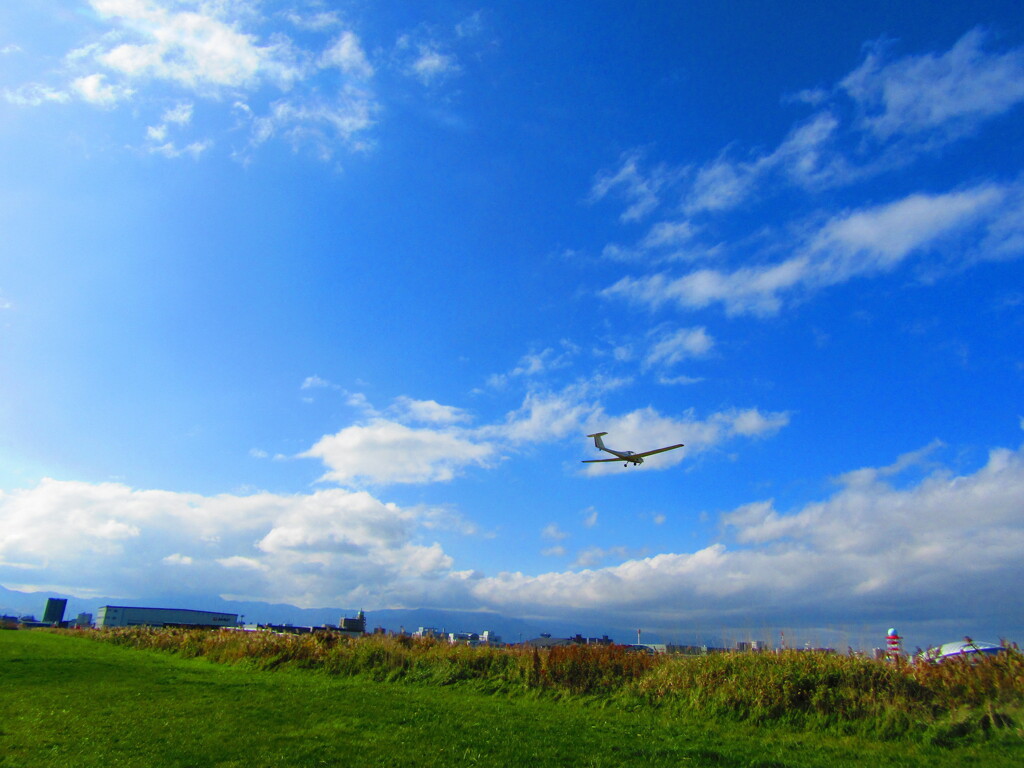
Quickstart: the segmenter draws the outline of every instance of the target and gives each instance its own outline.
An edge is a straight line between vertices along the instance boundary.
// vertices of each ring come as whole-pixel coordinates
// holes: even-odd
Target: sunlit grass
[[[479,690],[510,692],[551,692],[562,695],[587,695],[673,708],[706,716],[872,735],[887,738],[945,739],[987,735],[991,731],[1019,727],[1024,708],[1024,656],[1014,647],[997,656],[935,664],[886,664],[860,657],[815,652],[725,653],[691,657],[655,656],[631,651],[621,646],[575,645],[539,651],[534,649],[455,646],[429,639],[377,636],[348,638],[328,633],[289,635],[261,632],[129,628],[90,633],[90,637],[131,647],[156,649],[263,669],[281,667],[312,669],[335,675],[364,676],[377,681],[402,681],[443,685],[471,683]]]
[[[780,720],[703,715],[676,689],[686,681],[668,675],[676,664],[612,649],[534,654],[369,638],[355,643],[245,635],[233,640],[232,633],[160,633],[146,630],[108,634],[122,645],[89,641],[100,633],[0,632],[0,766],[128,766],[495,765],[668,766],[693,765],[754,766],[905,766],[1018,765],[1024,754],[1017,725],[959,736],[938,747],[927,739],[888,739],[787,725]],[[745,659],[693,659],[705,685],[744,674]],[[208,659],[131,649],[147,638],[169,651],[168,637],[178,637],[186,655],[217,649]],[[241,644],[258,643],[264,652],[259,658],[238,653]],[[665,691],[644,688],[645,681],[656,681]],[[332,670],[318,664],[331,657],[337,664]],[[813,662],[806,677],[822,674]]]

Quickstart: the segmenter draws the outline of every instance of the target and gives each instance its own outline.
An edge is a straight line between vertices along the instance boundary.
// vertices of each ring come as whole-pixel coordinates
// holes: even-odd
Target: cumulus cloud
[[[380,484],[437,482],[451,480],[461,470],[470,466],[486,466],[495,458],[496,448],[489,443],[477,441],[470,435],[456,429],[443,430],[411,427],[384,418],[376,418],[364,425],[350,426],[332,435],[325,436],[301,456],[320,459],[329,468],[321,480],[343,484],[360,483]]]
[[[82,594],[131,595],[166,586],[166,569],[174,568],[174,584],[184,593],[201,593],[215,583],[223,594],[304,605],[375,606],[435,604],[547,617],[615,616],[654,629],[685,625],[752,626],[767,622],[802,623],[909,621],[939,614],[960,623],[983,621],[1018,630],[1021,600],[1013,588],[1024,576],[1019,554],[1024,543],[1024,449],[994,448],[979,468],[957,474],[936,461],[939,444],[932,444],[883,466],[854,469],[838,478],[835,492],[792,510],[779,510],[771,499],[750,502],[721,515],[726,539],[689,550],[663,537],[660,552],[648,556],[616,546],[581,549],[572,568],[558,572],[469,574],[435,542],[423,537],[429,512],[382,502],[365,492],[334,489],[308,494],[205,495],[133,489],[121,484],[42,481],[36,487],[0,494],[0,576],[5,584],[77,584]],[[565,532],[556,523],[545,529],[550,555],[563,556]],[[724,428],[759,431],[765,427],[738,414]]]
[[[5,583],[72,583],[80,593],[116,596],[168,591],[165,568],[176,568],[172,588],[184,593],[205,594],[214,584],[219,592],[307,606],[329,604],[345,606],[357,603],[356,597],[372,594],[383,603],[421,593],[415,581],[450,572],[452,561],[435,542],[421,540],[431,509],[406,509],[380,501],[366,493],[335,489],[300,495],[269,494],[204,496],[199,494],[133,489],[118,483],[89,484],[46,479],[33,488],[0,494],[0,579]]]
[[[1024,574],[1018,551],[1024,543],[1024,450],[995,449],[980,470],[959,476],[939,467],[917,482],[898,489],[884,481],[900,473],[889,470],[852,473],[832,496],[789,513],[778,513],[771,501],[753,502],[723,515],[723,522],[736,538],[735,546],[717,543],[693,552],[667,552],[598,569],[538,574],[506,573],[474,582],[473,593],[488,605],[508,610],[527,610],[542,605],[551,610],[612,611],[669,627],[688,622],[716,621],[731,626],[795,620],[822,622],[908,620],[937,614],[956,622],[993,621],[1018,630],[1020,601],[1013,588]]]

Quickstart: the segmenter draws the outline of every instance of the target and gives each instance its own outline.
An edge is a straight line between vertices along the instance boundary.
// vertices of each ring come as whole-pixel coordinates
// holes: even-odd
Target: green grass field
[[[1016,766],[1024,764],[1024,738],[1019,726],[948,748],[903,740],[881,741],[687,715],[676,708],[643,706],[601,697],[485,693],[468,684],[443,686],[404,682],[377,682],[365,676],[341,677],[308,670],[267,671],[97,642],[82,636],[25,630],[0,632],[0,766],[388,766],[479,765],[623,766]]]

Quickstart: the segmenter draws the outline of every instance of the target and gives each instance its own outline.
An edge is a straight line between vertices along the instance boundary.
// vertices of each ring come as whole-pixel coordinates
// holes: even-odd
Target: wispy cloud
[[[684,198],[684,210],[691,215],[703,212],[722,212],[746,202],[767,179],[812,190],[846,185],[905,163],[974,131],[981,123],[1002,114],[1024,100],[1024,49],[996,52],[984,50],[989,36],[977,28],[964,35],[949,51],[891,58],[892,43],[881,42],[869,47],[863,63],[815,102],[823,108],[795,126],[775,150],[745,159],[734,159],[728,150],[698,170]],[[843,119],[852,106],[854,117]]]
[[[568,535],[565,531],[561,530],[559,526],[555,523],[548,524],[542,531],[540,535],[544,538],[559,541],[566,539]]]
[[[706,356],[714,346],[714,340],[707,332],[705,326],[690,328],[680,328],[673,330],[657,330],[652,335],[652,341],[643,361],[643,367],[648,368],[656,366],[671,367],[685,360]]]
[[[13,89],[5,89],[4,97],[8,102],[17,106],[32,107],[37,107],[44,104],[58,104],[68,102],[71,98],[69,92],[39,83],[29,83]]]
[[[868,46],[862,63],[832,87],[790,97],[815,108],[809,116],[795,123],[777,146],[768,150],[746,152],[732,143],[704,164],[671,167],[661,164],[644,171],[641,151],[627,152],[612,169],[598,173],[590,194],[594,201],[616,194],[627,206],[619,218],[627,224],[657,213],[662,219],[632,244],[609,243],[602,251],[606,257],[641,265],[678,261],[710,261],[722,258],[722,242],[705,240],[713,222],[742,207],[762,203],[786,191],[796,190],[813,195],[824,190],[848,187],[905,165],[976,132],[985,122],[999,117],[1024,101],[1024,49],[992,50],[990,34],[975,28],[944,52],[895,56],[896,44],[885,41]],[[700,307],[721,301],[731,313],[772,314],[780,308],[778,294],[796,286],[828,280],[828,270],[808,242],[776,242],[776,249],[805,252],[791,260],[735,270],[701,270],[679,279],[657,274],[634,282],[630,277],[617,287],[635,294],[661,295],[667,289],[683,307]],[[864,254],[905,251],[901,238],[913,234],[909,226],[900,226],[890,245],[861,249],[853,260],[864,264]],[[1019,253],[1017,226],[1014,235],[1001,240]],[[956,196],[922,193],[920,199],[948,200]],[[910,212],[912,195],[903,208]]]
[[[399,420],[442,425],[448,425],[470,421],[471,417],[467,412],[460,408],[440,404],[434,400],[419,400],[400,395],[389,409]]]
[[[681,172],[669,170],[665,165],[659,165],[649,170],[642,169],[643,155],[639,152],[630,152],[623,155],[616,169],[599,173],[591,186],[590,199],[595,202],[613,194],[624,198],[628,205],[619,218],[625,222],[636,221],[644,218],[661,205],[661,193],[677,179]]]
[[[732,271],[704,268],[675,277],[665,272],[639,277],[624,277],[601,293],[608,298],[621,298],[654,308],[668,304],[691,310],[721,304],[729,315],[749,314],[768,316],[779,312],[786,297],[794,297],[857,278],[891,271],[912,256],[932,252],[951,259],[951,245],[977,259],[977,245],[965,247],[961,237],[969,237],[974,244],[998,241],[1003,252],[1024,245],[1021,215],[1014,202],[1021,196],[1018,183],[1005,185],[987,184],[938,195],[914,194],[887,204],[844,212],[801,234],[796,242],[778,244],[791,248],[795,254],[784,261],[741,267]]]
[[[981,28],[966,33],[950,50],[942,54],[926,54],[889,60],[888,52],[892,45],[884,41],[870,47],[863,63],[841,81],[840,88],[859,106],[858,126],[883,142],[898,136],[920,137],[929,146],[955,138],[974,129],[981,122],[1004,112],[1024,100],[1024,49],[996,52],[985,50],[991,36]]]

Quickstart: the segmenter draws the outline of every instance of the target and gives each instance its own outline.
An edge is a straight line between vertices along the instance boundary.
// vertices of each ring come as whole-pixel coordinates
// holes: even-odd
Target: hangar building
[[[156,627],[167,626],[232,627],[238,626],[238,615],[187,609],[178,609],[114,606],[107,605],[97,609],[96,627],[149,626]]]

